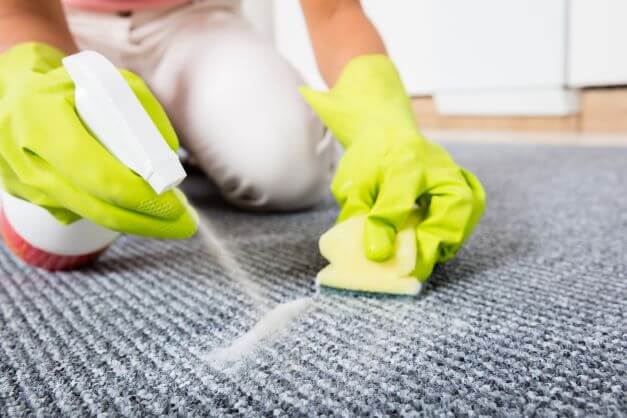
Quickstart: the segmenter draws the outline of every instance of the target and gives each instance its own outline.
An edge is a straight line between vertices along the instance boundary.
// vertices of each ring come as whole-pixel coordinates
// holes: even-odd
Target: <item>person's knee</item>
[[[270,84],[260,83],[251,93],[268,99],[257,101],[255,108],[240,109],[235,120],[228,121],[235,113],[222,113],[221,122],[225,123],[223,141],[215,147],[220,149],[211,158],[221,160],[221,169],[212,174],[227,199],[239,206],[288,210],[307,207],[316,203],[327,194],[335,163],[335,145],[329,135],[325,135],[324,128],[319,120],[297,95],[273,92]]]
[[[299,132],[296,137],[287,132],[275,132],[282,143],[274,147],[264,148],[261,141],[259,148],[249,150],[250,159],[263,159],[246,165],[243,159],[229,167],[230,175],[223,184],[222,191],[227,199],[240,206],[285,210],[305,208],[313,205],[327,195],[334,166],[333,145],[330,140],[324,142],[310,134]],[[317,148],[309,146],[314,137],[321,145]]]
[[[194,77],[198,82],[189,93],[192,117],[187,119],[187,145],[203,167],[218,185],[227,199],[239,206],[284,209],[295,209],[309,206],[320,200],[327,192],[335,158],[334,145],[330,139],[323,140],[324,132],[323,126],[299,94],[298,89],[304,83],[298,74],[270,45],[255,37],[251,31],[235,25],[220,34],[223,41],[203,52],[202,65],[196,66]]]

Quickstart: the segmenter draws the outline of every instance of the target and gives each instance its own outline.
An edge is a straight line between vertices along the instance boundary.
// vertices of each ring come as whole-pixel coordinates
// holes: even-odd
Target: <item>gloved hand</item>
[[[74,108],[74,85],[62,64],[63,53],[43,44],[29,43],[19,45],[0,55],[0,177],[6,192],[45,208],[62,223],[69,223],[83,217],[107,228],[126,233],[163,238],[187,238],[195,233],[197,226],[197,216],[180,190],[173,190],[158,196],[146,182],[111,155],[89,132],[82,123]],[[172,150],[178,149],[177,137],[163,109],[139,77],[129,72],[122,73]]]
[[[333,89],[326,93],[317,92],[305,87],[300,92],[346,150],[332,184],[332,191],[341,208],[338,222],[358,214],[367,214],[365,233],[365,251],[368,258],[375,261],[384,261],[393,254],[396,233],[405,223],[409,215],[418,205],[422,219],[415,227],[418,253],[414,276],[423,282],[429,277],[436,263],[446,261],[453,257],[475,227],[485,208],[485,192],[475,176],[457,165],[443,148],[428,141],[420,134],[410,102],[393,63],[385,55],[367,55],[352,60],[346,67]]]

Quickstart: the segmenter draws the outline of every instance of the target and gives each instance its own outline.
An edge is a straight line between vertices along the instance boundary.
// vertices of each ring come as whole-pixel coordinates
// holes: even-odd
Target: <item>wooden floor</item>
[[[592,133],[627,134],[627,87],[617,88],[586,89],[582,91],[580,113],[574,115],[562,117],[482,117],[460,116],[444,116],[439,114],[431,97],[418,97],[413,99],[413,105],[422,129],[466,131],[499,131],[522,132]]]
[[[461,130],[423,129],[422,131],[426,137],[437,142],[444,143],[475,143],[479,144],[494,143],[538,144],[543,145],[560,145],[594,147],[627,147],[627,133],[571,132],[560,132],[556,131],[552,132],[526,132],[507,130],[498,131],[490,130]]]

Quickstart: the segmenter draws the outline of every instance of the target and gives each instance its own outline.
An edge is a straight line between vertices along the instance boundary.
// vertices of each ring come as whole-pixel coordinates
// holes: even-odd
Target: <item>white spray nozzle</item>
[[[81,119],[103,146],[120,161],[147,181],[156,193],[160,194],[169,189],[176,186],[185,178],[186,174],[176,154],[169,147],[130,87],[114,65],[103,56],[93,51],[85,51],[63,58],[63,63],[75,85],[76,108]]]

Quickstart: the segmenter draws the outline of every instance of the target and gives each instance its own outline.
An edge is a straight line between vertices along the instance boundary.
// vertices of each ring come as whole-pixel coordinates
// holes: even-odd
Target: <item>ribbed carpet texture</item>
[[[230,208],[212,194],[201,177],[192,176],[185,190],[215,227],[239,266],[224,261],[225,254],[206,248],[202,240],[162,241],[126,237],[119,240],[98,265],[78,272],[52,274],[23,266],[4,250],[0,251],[0,416],[172,415],[185,416],[479,416],[627,416],[627,149],[505,145],[457,145],[448,147],[460,164],[475,172],[484,183],[489,199],[487,213],[471,239],[454,260],[439,268],[418,297],[374,296],[323,289],[315,296],[314,276],[325,263],[317,251],[317,239],[333,223],[338,210],[331,199],[312,210],[289,214],[252,214]],[[236,360],[213,363],[211,353],[249,331],[271,306],[305,296],[314,297],[305,311]]]

